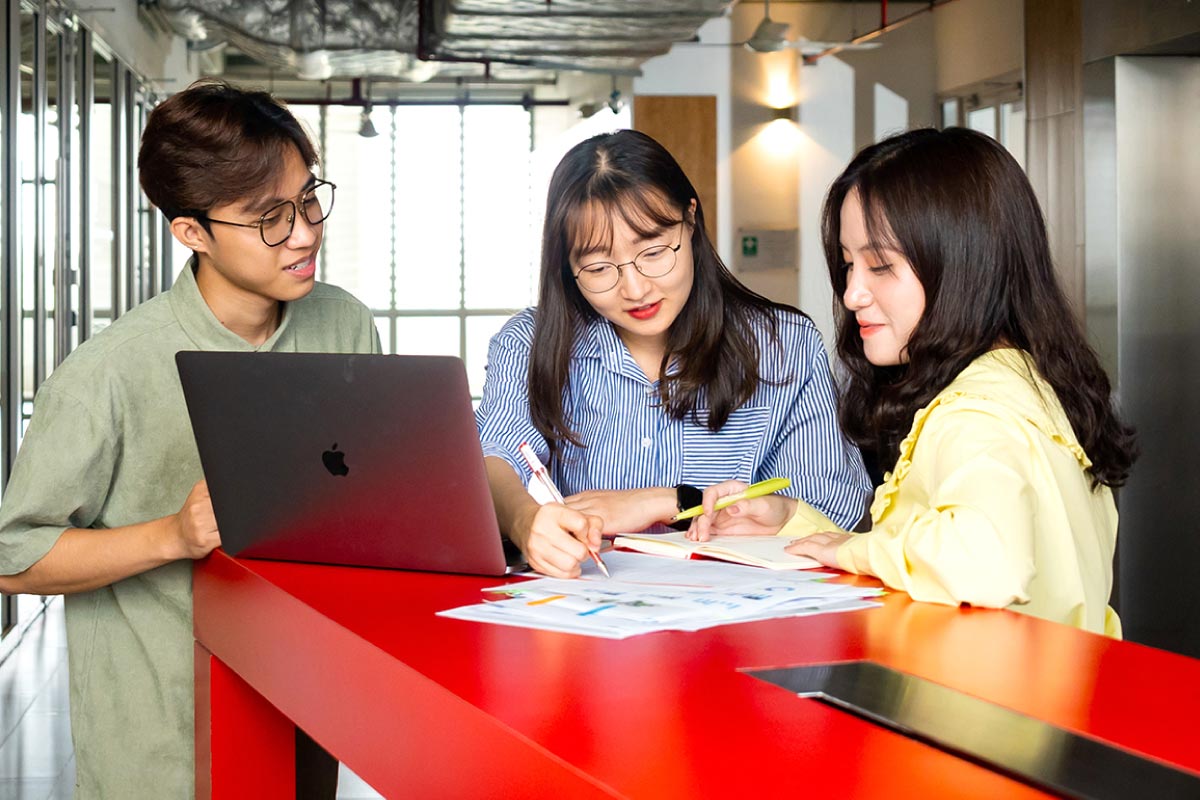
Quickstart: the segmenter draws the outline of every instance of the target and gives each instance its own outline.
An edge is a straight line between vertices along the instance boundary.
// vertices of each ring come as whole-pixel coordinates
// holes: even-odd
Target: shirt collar
[[[576,337],[574,352],[575,358],[587,358],[599,360],[603,367],[614,373],[626,376],[646,383],[650,383],[611,323],[599,315],[583,324]],[[666,374],[673,374],[679,370],[677,358],[668,365]]]
[[[229,351],[273,351],[288,327],[292,316],[292,303],[284,303],[279,326],[262,345],[254,346],[222,325],[212,312],[200,291],[195,277],[196,259],[194,254],[177,276],[167,295],[172,310],[184,332],[199,349]]]

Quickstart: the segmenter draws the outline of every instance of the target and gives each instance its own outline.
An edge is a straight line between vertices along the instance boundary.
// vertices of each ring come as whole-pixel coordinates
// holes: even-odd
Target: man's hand
[[[199,559],[206,556],[221,543],[209,492],[205,479],[194,484],[180,511],[175,516],[175,529],[176,539],[173,543],[173,556],[177,559]]]

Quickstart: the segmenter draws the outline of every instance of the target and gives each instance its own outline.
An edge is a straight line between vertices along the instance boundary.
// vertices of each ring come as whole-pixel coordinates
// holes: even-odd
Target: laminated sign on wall
[[[739,232],[738,244],[735,250],[735,267],[738,272],[784,269],[796,271],[799,263],[798,246],[799,233],[797,228],[779,229],[753,229],[741,228]]]

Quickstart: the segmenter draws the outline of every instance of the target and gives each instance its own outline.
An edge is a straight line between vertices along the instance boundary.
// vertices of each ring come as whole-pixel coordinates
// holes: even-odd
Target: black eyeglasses
[[[648,278],[663,277],[672,271],[676,263],[676,254],[682,245],[683,225],[686,220],[681,220],[679,242],[674,246],[661,244],[652,246],[639,252],[632,261],[617,264],[610,262],[596,262],[582,266],[574,276],[580,287],[592,293],[602,293],[613,289],[619,282],[623,274],[623,268],[632,265],[639,273]]]
[[[242,223],[216,219],[204,216],[210,222],[249,228],[258,228],[263,241],[269,248],[281,245],[291,236],[297,212],[297,201],[287,200],[274,206],[267,211],[254,223]],[[305,219],[312,226],[320,225],[328,217],[333,207],[336,185],[330,182],[319,180],[310,187],[304,190],[298,198],[299,208]]]

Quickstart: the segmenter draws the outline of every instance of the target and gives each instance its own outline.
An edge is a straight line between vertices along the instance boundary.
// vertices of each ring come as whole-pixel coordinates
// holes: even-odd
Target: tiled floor
[[[0,800],[69,800],[73,794],[74,764],[69,722],[66,647],[62,600],[58,599],[49,605],[45,612],[33,622],[19,645],[0,666]]]
[[[21,642],[0,666],[0,800],[68,800],[72,797],[75,773],[69,722],[66,646],[62,599],[56,598],[26,632]],[[343,766],[340,774],[338,800],[358,800],[381,797],[364,782]]]

